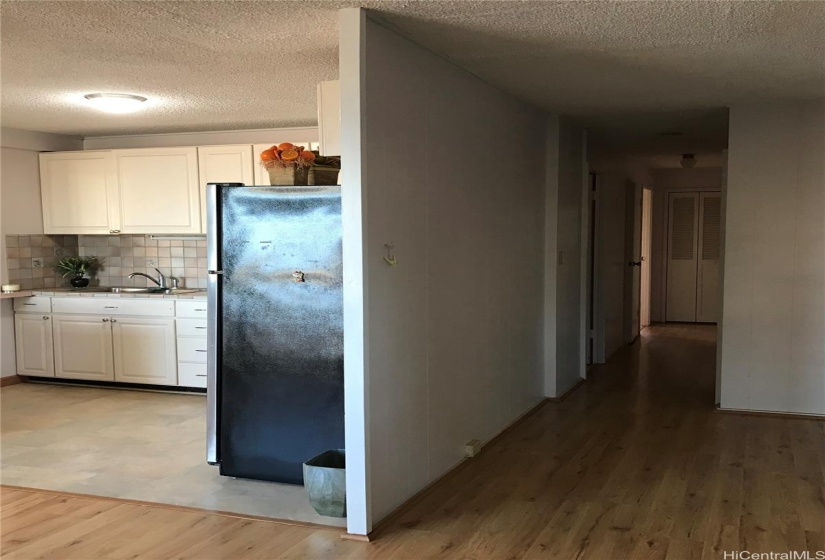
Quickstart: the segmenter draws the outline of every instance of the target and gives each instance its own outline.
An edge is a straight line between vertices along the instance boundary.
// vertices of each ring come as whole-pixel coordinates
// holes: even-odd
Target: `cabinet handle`
[[[109,233],[114,234],[120,233],[121,230],[109,230]]]
[[[43,316],[43,318],[42,316],[43,320],[47,320],[50,318],[47,316]]]
[[[194,351],[204,353],[208,351],[206,350],[196,350]]]
[[[117,306],[104,306],[104,309],[116,309],[119,307]]]
[[[117,321],[116,319],[112,318],[111,321],[112,323],[116,323]]]
[[[38,304],[32,303],[23,303],[23,305],[28,306],[35,306]]]
[[[208,310],[204,309],[196,309],[193,311],[200,312],[204,312]]]
[[[197,374],[194,376],[199,377],[207,377],[207,375],[205,374]]]
[[[195,329],[207,329],[207,327],[195,327]]]
[[[103,317],[102,322],[109,322],[109,319],[108,318],[104,318]]]

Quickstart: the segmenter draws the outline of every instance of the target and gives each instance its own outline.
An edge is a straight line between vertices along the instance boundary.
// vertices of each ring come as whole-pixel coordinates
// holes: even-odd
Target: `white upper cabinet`
[[[253,151],[251,145],[222,145],[197,147],[199,175],[199,184],[201,204],[201,232],[206,233],[206,183],[242,183],[246,185],[255,185],[253,165]]]
[[[107,234],[120,228],[118,212],[118,181],[115,157],[111,151],[40,153],[40,168],[44,229],[45,234]]]
[[[120,205],[120,232],[142,234],[157,233],[182,234],[201,233],[201,207],[197,157],[197,147],[114,150],[118,170]]]

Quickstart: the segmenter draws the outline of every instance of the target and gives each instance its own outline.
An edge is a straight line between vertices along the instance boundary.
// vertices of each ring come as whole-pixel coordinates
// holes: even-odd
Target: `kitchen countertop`
[[[49,288],[47,289],[38,289],[25,292],[29,296],[68,297],[86,297],[109,298],[145,298],[156,299],[207,300],[207,290],[199,290],[192,292],[181,294],[176,294],[128,293],[119,293],[86,291],[81,289],[63,288]],[[17,292],[13,297],[23,297],[19,295],[24,292]]]
[[[26,297],[30,297],[34,295],[32,291],[28,290],[24,290],[26,291],[21,291],[4,293],[0,292],[0,299],[8,299]]]

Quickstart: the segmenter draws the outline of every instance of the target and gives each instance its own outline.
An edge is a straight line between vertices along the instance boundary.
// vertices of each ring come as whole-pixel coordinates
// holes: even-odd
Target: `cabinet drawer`
[[[176,317],[207,319],[207,300],[185,301],[178,300],[176,303]]]
[[[14,309],[16,312],[29,313],[51,313],[51,298],[47,297],[28,297],[26,298],[16,298],[14,301]]]
[[[207,340],[205,336],[204,338],[178,338],[177,342],[178,352],[178,360],[184,362],[188,362],[205,363],[207,358]]]
[[[177,318],[177,336],[194,336],[205,337],[207,334],[207,321],[202,319],[189,319]]]
[[[52,309],[54,313],[88,314],[118,316],[118,315],[143,316],[170,317],[174,316],[174,300],[157,300],[122,298],[99,298],[80,297],[76,298],[54,298]]]
[[[180,386],[206,388],[207,384],[207,368],[206,364],[196,363],[178,363],[178,383]]]

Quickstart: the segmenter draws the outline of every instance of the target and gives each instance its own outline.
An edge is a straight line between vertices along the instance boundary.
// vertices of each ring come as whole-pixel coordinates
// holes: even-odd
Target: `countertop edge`
[[[10,299],[26,297],[30,297],[34,295],[34,291],[28,290],[23,291],[3,293],[0,293],[0,299]]]
[[[85,293],[74,291],[54,289],[38,289],[25,292],[29,296],[56,297],[102,298],[150,299],[187,300],[207,300],[207,293],[205,290],[184,294],[172,294],[124,293],[91,292]]]

